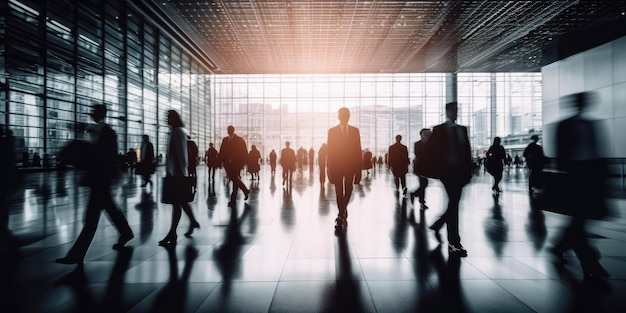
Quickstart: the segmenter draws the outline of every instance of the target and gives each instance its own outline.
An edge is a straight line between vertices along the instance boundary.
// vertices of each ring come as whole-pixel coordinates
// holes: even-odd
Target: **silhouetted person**
[[[383,163],[384,163],[383,158],[384,157],[380,156],[378,158],[378,166],[379,168],[382,167]]]
[[[167,123],[171,130],[168,151],[166,157],[166,176],[180,177],[189,175],[187,140],[188,137],[184,129],[184,124],[178,112],[172,110],[168,110],[167,115]],[[174,246],[177,242],[177,227],[180,221],[183,210],[190,220],[189,230],[184,235],[189,236],[193,233],[194,229],[200,227],[189,204],[181,199],[180,202],[172,203],[172,217],[169,231],[165,237],[158,244],[162,246]]]
[[[414,156],[415,154],[414,163],[414,174],[418,176],[419,186],[417,190],[413,194],[414,197],[417,197],[420,204],[420,209],[424,210],[428,208],[425,201],[425,191],[428,185],[428,178],[418,173],[419,166],[417,165],[420,161],[420,157],[424,152],[426,148],[426,143],[431,136],[432,132],[429,128],[424,128],[420,130],[420,135],[421,139],[414,143]]]
[[[57,259],[56,262],[64,264],[78,264],[82,263],[95,234],[100,217],[100,212],[103,208],[109,215],[110,219],[120,234],[118,242],[113,245],[113,249],[121,249],[130,240],[135,237],[125,217],[118,209],[113,201],[111,194],[111,188],[112,180],[116,174],[117,136],[114,130],[104,122],[107,111],[106,105],[98,104],[92,107],[91,118],[98,124],[91,130],[93,143],[88,154],[89,158],[86,180],[90,188],[90,197],[86,208],[83,228],[76,241],[67,253],[65,257]]]
[[[285,148],[281,150],[280,162],[282,169],[282,183],[284,186],[287,181],[291,187],[293,173],[295,170],[296,163],[297,161],[296,157],[295,152],[290,146],[290,142],[286,140],[285,144]]]
[[[537,143],[539,139],[538,135],[533,135],[529,138],[533,141],[525,148],[523,155],[526,161],[526,163],[529,169],[529,179],[528,186],[530,195],[533,193],[534,188],[542,188],[542,172],[545,160],[545,158],[542,147],[539,145]]]
[[[502,180],[503,174],[504,165],[506,154],[504,148],[501,144],[501,137],[495,137],[492,146],[491,145],[487,152],[486,155],[485,165],[489,174],[494,178],[494,182],[492,186],[493,193],[499,194],[501,190],[498,183]]]
[[[236,200],[239,188],[244,194],[244,200],[247,200],[249,195],[250,191],[241,180],[240,173],[246,163],[248,152],[244,139],[235,134],[235,129],[231,124],[227,128],[228,136],[223,139],[222,142],[219,153],[220,161],[223,165],[228,177],[233,183],[232,193],[231,193],[229,205],[233,205],[236,204]]]
[[[220,167],[219,166],[219,158],[218,151],[214,148],[214,144],[210,142],[209,147],[209,148],[205,153],[205,157],[208,170],[209,178],[209,179],[213,181],[215,177],[215,174],[216,168]]]
[[[389,165],[391,169],[394,176],[394,181],[396,192],[400,187],[402,190],[402,194],[406,195],[407,191],[406,180],[406,175],[408,171],[409,160],[408,155],[408,150],[406,146],[401,143],[402,137],[401,135],[396,135],[395,140],[397,141],[389,147],[388,157]]]
[[[447,208],[443,215],[429,227],[435,232],[435,237],[441,242],[440,230],[443,225],[447,224],[448,246],[449,252],[459,256],[467,256],[467,252],[461,244],[461,239],[459,233],[459,203],[463,188],[472,178],[472,161],[468,137],[467,128],[456,124],[458,112],[458,102],[450,102],[445,104],[447,121],[433,128],[433,132],[426,145],[425,153],[423,155],[424,162],[418,162],[419,172],[426,176],[440,179],[445,189],[449,199]]]
[[[33,156],[32,165],[34,167],[41,167],[41,158],[39,154],[40,153],[35,152]]]
[[[334,183],[338,209],[338,215],[336,221],[338,226],[345,224],[348,216],[347,206],[350,200],[357,173],[361,172],[362,163],[360,134],[359,129],[348,124],[350,116],[349,108],[343,107],[338,110],[339,125],[330,128],[328,132],[327,146],[328,152],[327,163],[329,182]]]
[[[272,149],[269,155],[269,159],[271,171],[271,176],[275,175],[277,162],[277,155],[274,149]]]
[[[309,170],[312,175],[314,167],[314,162],[315,150],[311,147],[308,152],[308,160]]]
[[[156,161],[154,153],[154,149],[153,145],[150,141],[148,135],[142,135],[142,141],[140,155],[140,160],[137,166],[136,172],[141,175],[142,179],[142,187],[146,186],[149,182],[153,186],[153,183],[151,179],[151,175],[155,172],[156,168]]]
[[[301,146],[298,150],[297,153],[297,157],[298,169],[301,174],[303,170],[303,165],[305,161],[306,155],[307,153],[305,149]]]
[[[19,181],[20,173],[17,167],[15,155],[14,142],[14,138],[12,132],[7,126],[0,124],[0,173],[2,173],[0,176],[0,247],[14,244],[16,241],[9,228],[9,217],[10,197],[13,192],[17,189]]]
[[[363,169],[366,170],[368,176],[370,173],[370,169],[372,169],[372,152],[366,149],[364,153],[363,154]]]
[[[598,134],[594,122],[583,116],[583,110],[594,100],[591,93],[578,93],[566,97],[565,101],[574,106],[576,112],[573,116],[558,123],[556,134],[557,147],[556,152],[557,165],[559,170],[566,172],[566,176],[563,182],[567,191],[568,197],[560,200],[571,209],[572,218],[568,227],[561,233],[560,238],[550,250],[564,262],[563,253],[569,249],[573,249],[581,265],[586,281],[600,279],[609,275],[599,262],[600,253],[589,243],[585,229],[586,219],[590,217],[598,218],[606,215],[605,195],[606,191],[606,166],[601,158],[598,143]]]
[[[255,145],[252,145],[251,149],[248,155],[247,162],[247,171],[252,175],[251,179],[253,180],[256,179],[254,178],[259,179],[260,164],[259,162],[261,158],[260,152],[257,149]]]
[[[131,171],[131,173],[134,169],[137,162],[137,155],[134,149],[132,148],[130,148],[127,153],[126,156],[126,165]]]
[[[327,152],[327,147],[326,143],[323,143],[318,151],[318,163],[320,174],[320,186],[322,189],[324,185],[326,180],[326,169],[328,150]]]

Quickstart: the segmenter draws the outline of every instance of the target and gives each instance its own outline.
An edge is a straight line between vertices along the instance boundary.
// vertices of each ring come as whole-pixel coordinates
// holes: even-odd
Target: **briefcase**
[[[167,204],[176,204],[192,202],[195,196],[195,188],[194,190],[195,177],[189,176],[167,176],[162,178],[162,193],[161,202]]]

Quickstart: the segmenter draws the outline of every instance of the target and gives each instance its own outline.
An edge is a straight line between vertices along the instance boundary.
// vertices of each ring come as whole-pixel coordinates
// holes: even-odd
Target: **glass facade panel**
[[[7,88],[0,90],[0,122],[8,124],[16,137],[16,152],[20,161],[22,152],[28,152],[31,159],[34,153],[56,155],[72,139],[90,139],[88,134],[77,130],[77,124],[92,123],[89,116],[92,104],[103,103],[108,107],[108,122],[117,133],[119,152],[139,147],[142,134],[149,134],[157,152],[165,156],[169,130],[165,121],[165,112],[170,108],[175,108],[182,114],[190,134],[200,134],[195,138],[201,150],[208,148],[208,139],[213,137],[213,133],[207,136],[210,114],[209,73],[193,54],[182,48],[176,38],[169,38],[158,31],[162,25],[153,25],[143,20],[140,14],[125,1],[117,0],[61,0],[45,2],[10,0],[5,8],[10,19],[2,20],[5,34],[0,62],[5,65],[0,69],[0,79]]]

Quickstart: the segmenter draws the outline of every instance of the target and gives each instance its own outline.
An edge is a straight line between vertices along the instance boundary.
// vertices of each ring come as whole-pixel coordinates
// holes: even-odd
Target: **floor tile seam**
[[[496,285],[500,287],[503,291],[507,293],[526,307],[531,311],[534,312],[538,312],[535,310],[531,307],[524,301],[516,296],[498,282],[498,280],[493,280]],[[506,280],[508,279],[500,279],[500,281]],[[549,280],[556,281],[558,280],[551,279]]]

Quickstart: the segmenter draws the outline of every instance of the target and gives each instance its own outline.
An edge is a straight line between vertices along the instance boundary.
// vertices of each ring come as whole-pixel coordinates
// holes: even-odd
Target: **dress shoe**
[[[420,209],[423,210],[425,210],[429,208],[425,203],[421,203],[420,205]]]
[[[248,200],[250,192],[250,190],[246,191],[244,191],[244,200]]]
[[[458,256],[465,257],[468,255],[467,252],[461,244],[460,243],[458,244],[449,244],[448,249],[449,249],[449,253],[451,253]]]
[[[195,222],[189,226],[189,230],[184,234],[186,237],[191,237],[192,234],[195,228],[198,228],[199,230],[200,226],[199,223]]]
[[[79,264],[83,263],[83,260],[81,259],[69,257],[65,257],[54,260],[56,263],[65,264]]]
[[[123,236],[121,236],[116,244],[114,244],[112,248],[116,250],[122,249],[128,241],[132,240],[134,238],[134,234],[131,233],[131,234]]]
[[[162,246],[167,247],[176,245],[177,241],[177,236],[167,236],[162,240],[158,242],[159,246]]]

